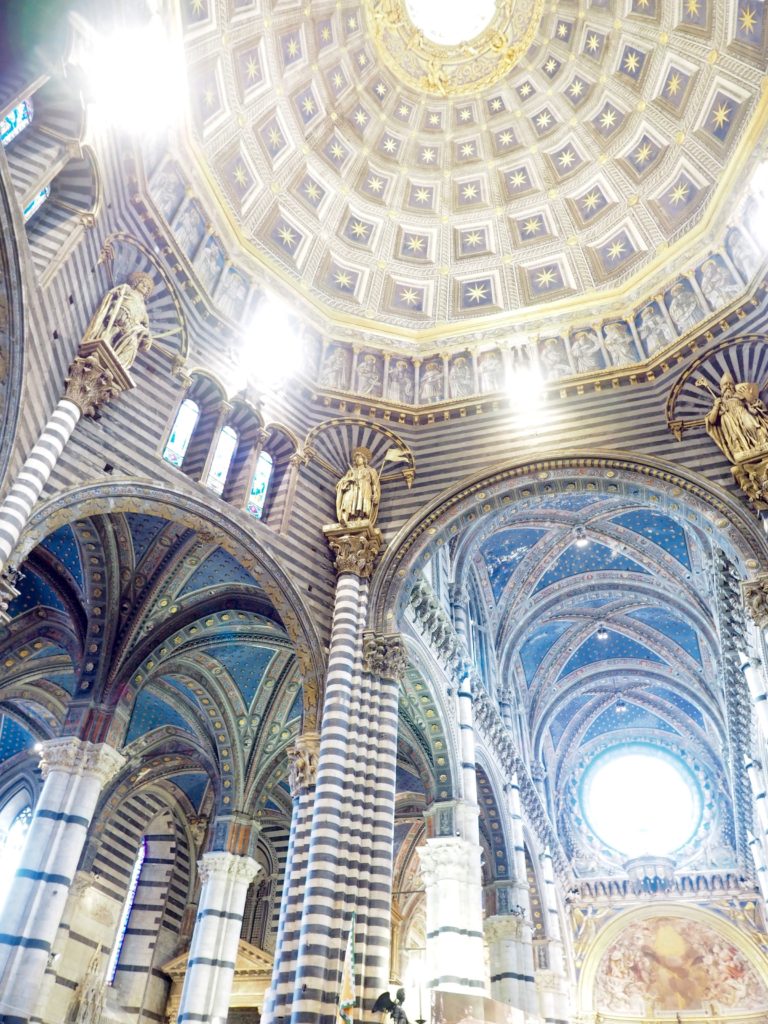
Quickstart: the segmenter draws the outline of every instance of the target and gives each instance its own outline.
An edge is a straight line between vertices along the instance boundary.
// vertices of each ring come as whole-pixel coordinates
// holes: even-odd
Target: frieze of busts
[[[372,675],[394,680],[401,680],[407,667],[407,654],[405,646],[399,634],[379,635],[372,633],[365,633],[363,640],[363,666],[365,671]]]
[[[762,629],[768,628],[768,572],[741,583],[741,590],[744,606],[750,616],[757,626]]]

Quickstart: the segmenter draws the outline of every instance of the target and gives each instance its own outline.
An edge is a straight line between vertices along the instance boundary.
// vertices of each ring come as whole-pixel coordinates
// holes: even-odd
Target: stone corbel
[[[747,612],[757,626],[762,629],[768,628],[768,573],[764,573],[746,581],[742,581],[740,585],[743,604]]]

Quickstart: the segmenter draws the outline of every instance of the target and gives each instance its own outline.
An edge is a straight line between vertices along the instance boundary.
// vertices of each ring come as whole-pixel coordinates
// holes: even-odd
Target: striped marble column
[[[381,543],[380,533],[369,528],[350,530],[329,527],[325,532],[336,557],[338,577],[324,700],[315,797],[290,1019],[291,1024],[331,1024],[336,1021],[340,976],[350,923],[355,913],[357,1021],[371,1021],[371,1004],[389,980],[389,957],[397,729],[398,681],[405,667],[405,649],[399,636],[380,636],[363,632],[367,610],[368,579]]]
[[[429,839],[418,851],[426,900],[426,953],[427,987],[449,992],[485,994],[485,975],[481,859],[481,848],[478,843],[455,836]]]
[[[369,633],[364,636],[363,651],[365,673],[377,695],[378,701],[376,718],[370,722],[370,747],[372,754],[368,768],[368,815],[362,827],[370,827],[370,838],[363,837],[363,852],[368,860],[367,917],[364,932],[364,974],[361,987],[362,1006],[368,1008],[389,984],[390,964],[393,853],[397,763],[398,715],[400,685],[407,663],[405,647],[399,635],[376,635]]]
[[[202,1022],[225,1021],[228,1015],[242,921],[248,887],[260,871],[260,867],[253,858],[222,851],[205,853],[198,865],[202,887],[177,1019],[178,1024],[188,1021]]]
[[[87,355],[78,355],[70,367],[64,396],[59,402],[30,454],[18,474],[0,508],[0,575],[6,567],[39,496],[81,416],[93,414],[98,406],[112,398],[121,391],[134,386],[128,374],[120,365],[104,342],[92,347]],[[7,607],[17,594],[12,579],[0,576],[0,623],[7,620]]]
[[[290,1019],[301,926],[301,920],[310,841],[312,814],[315,796],[319,735],[314,732],[299,737],[294,747],[288,751],[291,765],[290,784],[293,804],[290,834],[285,866],[284,881],[275,949],[274,967],[271,985],[266,997],[262,1017],[264,1024],[271,1022],[282,1024]]]
[[[350,806],[348,776],[351,738],[350,709],[354,702],[353,678],[362,640],[361,604],[368,587],[368,581],[350,571],[342,571],[338,577],[324,698],[315,799],[311,828],[306,884],[303,896],[299,947],[296,957],[295,987],[291,1005],[291,1023],[334,1021],[342,960],[350,919],[346,898],[349,873],[356,867],[349,857],[350,832],[349,827]]]
[[[538,999],[535,982],[532,934],[533,930],[531,909],[526,870],[523,822],[519,785],[516,772],[506,787],[514,877],[510,892],[511,905],[505,908],[507,912],[487,919],[485,928],[489,949],[491,976],[491,994],[494,999],[533,1014],[538,1013]]]
[[[28,1019],[36,1003],[47,963],[100,793],[106,784],[125,762],[123,756],[106,744],[95,744],[73,738],[60,738],[44,742],[41,764],[44,783],[26,839],[19,869],[9,896],[0,911],[0,1013],[7,1024]]]

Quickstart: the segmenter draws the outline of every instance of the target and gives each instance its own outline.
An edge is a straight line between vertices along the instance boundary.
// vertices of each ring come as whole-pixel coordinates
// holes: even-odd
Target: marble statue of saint
[[[671,330],[663,315],[651,304],[644,307],[640,313],[640,322],[638,326],[638,332],[646,347],[647,354],[650,355],[666,345],[672,338]]]
[[[320,386],[333,388],[336,389],[345,387],[346,383],[346,358],[343,349],[339,347],[332,350],[327,357],[324,363],[319,380]]]
[[[744,277],[745,281],[750,281],[760,262],[759,256],[741,232],[734,230],[730,236],[730,250],[732,259],[735,265]]]
[[[691,329],[702,319],[703,312],[694,293],[681,282],[677,282],[671,290],[671,298],[669,304],[669,313],[678,330],[682,334]]]
[[[705,420],[706,431],[730,462],[734,464],[753,454],[768,448],[768,410],[759,398],[757,385],[750,383],[736,383],[730,373],[726,371],[720,381],[720,396],[716,395],[708,388],[714,400],[712,407]],[[702,379],[699,385],[707,386]]]
[[[549,338],[544,343],[541,350],[541,360],[544,367],[545,376],[549,380],[557,379],[568,375],[572,372],[570,367],[562,340],[558,338]]]
[[[701,267],[701,287],[704,294],[713,310],[716,310],[729,303],[741,290],[721,264],[713,259],[708,259]]]
[[[421,400],[426,403],[433,403],[438,402],[442,399],[443,379],[443,374],[441,365],[434,361],[430,361],[425,365],[421,379]]]
[[[358,447],[352,451],[352,465],[337,484],[336,510],[338,523],[341,527],[360,526],[374,526],[377,517],[380,498],[380,484],[378,472],[370,465],[371,451],[364,447]]]
[[[449,372],[449,380],[451,392],[453,398],[463,398],[469,396],[472,392],[472,373],[471,368],[466,357],[459,355],[455,360]]]
[[[388,397],[393,401],[400,403],[411,403],[413,396],[413,383],[410,376],[407,362],[404,360],[397,360],[390,369],[388,379]]]
[[[370,395],[377,393],[381,382],[375,356],[369,353],[361,356],[357,369],[359,388],[361,394]]]
[[[133,364],[140,350],[148,351],[151,346],[151,339],[146,301],[153,289],[153,281],[150,275],[141,271],[129,274],[128,282],[114,287],[108,292],[88,325],[83,341],[88,342],[102,341],[106,343],[125,369],[129,369]]]
[[[632,351],[632,335],[626,324],[619,322],[612,322],[604,325],[604,340],[606,349],[610,356],[613,366],[620,366],[632,363],[635,357]]]
[[[482,393],[489,393],[497,391],[501,389],[501,376],[502,366],[501,361],[497,353],[490,352],[481,356],[479,365],[480,373],[481,389]]]
[[[592,331],[576,331],[571,346],[571,350],[577,373],[592,371],[598,367],[597,353],[598,343]]]

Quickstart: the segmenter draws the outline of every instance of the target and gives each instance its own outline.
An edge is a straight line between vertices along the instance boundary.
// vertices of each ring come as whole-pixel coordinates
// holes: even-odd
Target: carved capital
[[[54,738],[43,742],[40,767],[43,778],[47,778],[50,771],[57,771],[72,775],[91,775],[96,777],[103,788],[125,763],[125,757],[106,743],[96,744],[72,737]]]
[[[318,733],[306,733],[298,737],[294,746],[288,750],[290,765],[289,783],[292,797],[296,797],[301,793],[314,787],[316,783],[320,738]]]
[[[241,856],[224,851],[205,853],[198,863],[198,868],[201,880],[204,885],[208,880],[231,879],[249,884],[257,877],[262,868],[253,858]]]
[[[525,938],[531,939],[531,927],[522,914],[511,914],[497,915],[486,918],[484,925],[485,940],[490,944],[503,941],[519,941]]]
[[[193,841],[199,849],[204,842],[209,820],[207,816],[191,815],[187,817],[187,821]]]
[[[417,852],[420,860],[421,875],[426,887],[440,886],[449,881],[464,883],[478,883],[481,877],[481,848],[476,844],[456,837],[452,838],[429,839],[424,846],[418,848]]]
[[[740,584],[743,604],[747,612],[758,627],[762,629],[768,628],[768,573],[764,573],[750,580],[744,581]]]
[[[368,632],[363,635],[363,666],[365,671],[372,675],[397,681],[401,680],[407,667],[407,652],[400,634],[380,635]]]
[[[356,529],[346,529],[335,526],[327,526],[322,529],[335,557],[335,566],[337,573],[352,573],[363,578],[368,578],[372,575],[377,557],[383,545],[382,533],[376,528],[368,526]]]
[[[84,416],[93,416],[100,405],[110,400],[123,391],[134,388],[135,384],[126,369],[119,361],[108,344],[102,340],[91,340],[82,344],[69,369],[69,373],[65,380],[66,387],[64,397],[78,407]]]

